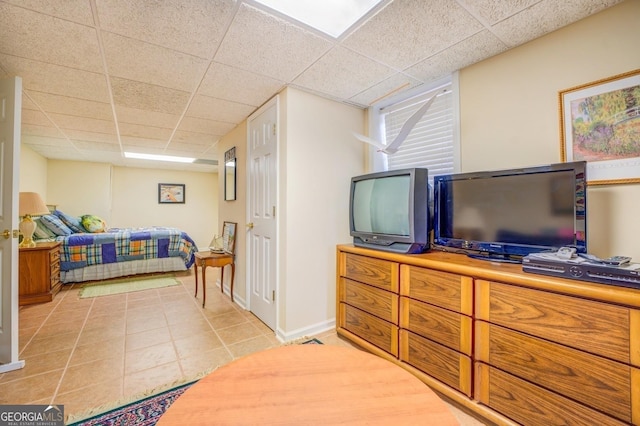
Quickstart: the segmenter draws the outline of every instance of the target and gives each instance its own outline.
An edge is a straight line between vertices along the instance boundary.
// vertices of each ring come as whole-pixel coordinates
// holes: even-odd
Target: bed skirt
[[[60,281],[64,284],[95,280],[101,280],[132,275],[161,272],[182,271],[186,271],[184,259],[179,257],[164,258],[126,261],[126,262],[93,265],[68,271],[61,271]]]

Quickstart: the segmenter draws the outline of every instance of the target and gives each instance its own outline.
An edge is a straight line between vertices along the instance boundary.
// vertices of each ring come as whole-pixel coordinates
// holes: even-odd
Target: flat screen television
[[[507,261],[520,262],[522,257],[534,252],[553,251],[565,246],[573,247],[579,252],[587,252],[586,197],[586,162],[581,161],[506,170],[442,175],[434,177],[434,246],[442,246],[446,249],[460,250],[474,257]]]
[[[351,181],[350,198],[350,233],[356,246],[401,253],[420,253],[429,249],[429,193],[428,170],[423,168],[412,168],[374,173],[353,177]]]

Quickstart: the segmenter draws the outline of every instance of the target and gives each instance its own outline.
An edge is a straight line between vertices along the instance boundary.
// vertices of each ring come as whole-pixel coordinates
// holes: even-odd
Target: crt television
[[[442,175],[434,177],[434,245],[465,252],[473,257],[519,262],[522,256],[535,252],[554,251],[564,246],[573,247],[579,252],[586,252],[586,162],[581,161],[506,170]]]
[[[354,177],[351,180],[350,197],[350,233],[356,246],[401,253],[420,253],[429,249],[429,193],[428,170],[423,168],[414,168],[373,173]]]

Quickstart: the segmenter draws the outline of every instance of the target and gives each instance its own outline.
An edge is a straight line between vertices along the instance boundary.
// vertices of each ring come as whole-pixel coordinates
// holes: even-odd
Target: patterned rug
[[[160,418],[173,402],[198,380],[196,380],[156,394],[88,418],[73,423],[69,423],[69,426],[152,426],[156,424]],[[300,343],[301,344],[324,344],[316,338],[313,338]]]
[[[174,275],[163,275],[165,276],[142,277],[137,277],[120,279],[116,279],[94,282],[86,284],[80,289],[79,298],[87,298],[132,292],[178,285],[180,282],[176,279]]]

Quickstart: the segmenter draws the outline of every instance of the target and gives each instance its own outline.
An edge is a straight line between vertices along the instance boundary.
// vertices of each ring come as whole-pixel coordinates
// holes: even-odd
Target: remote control
[[[632,257],[622,256],[613,256],[605,259],[601,259],[601,261],[605,264],[619,266],[630,262],[631,258]]]

